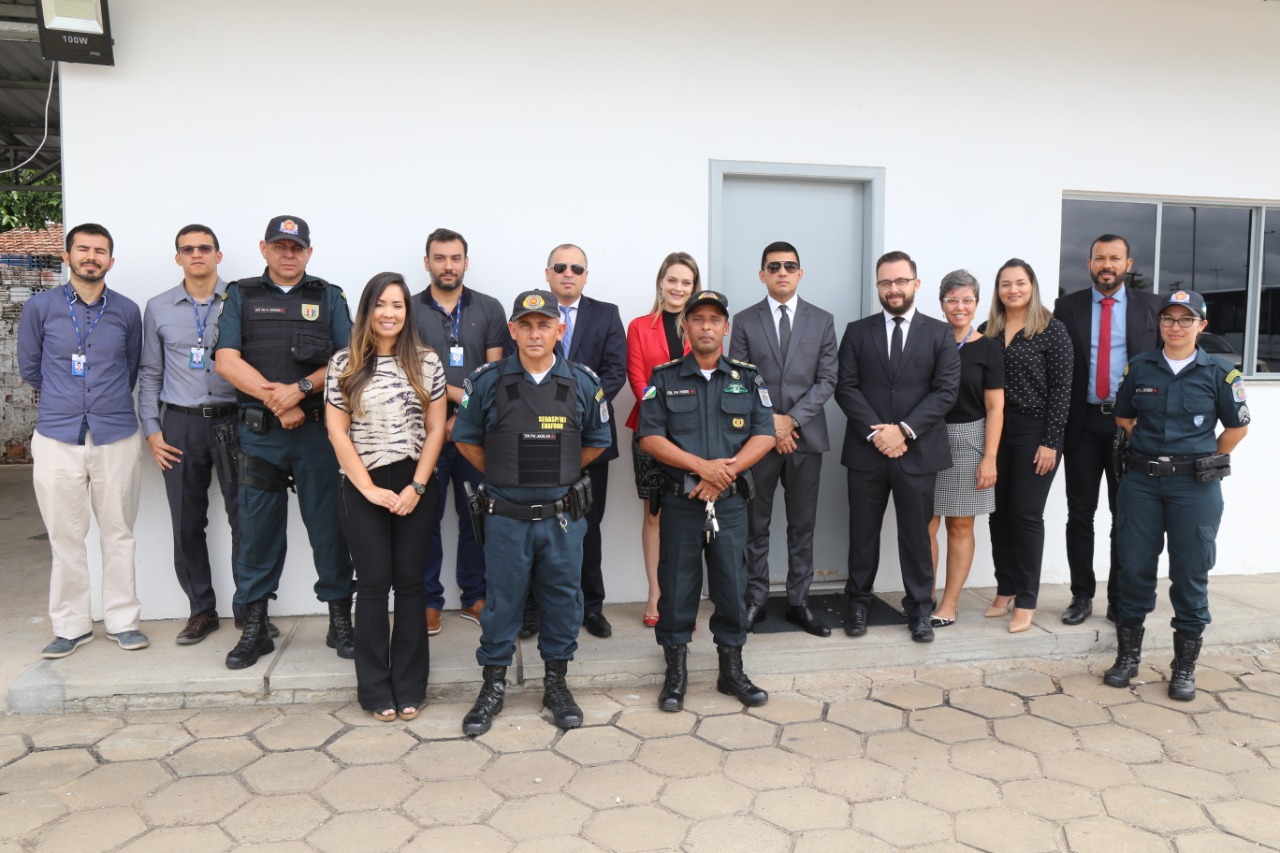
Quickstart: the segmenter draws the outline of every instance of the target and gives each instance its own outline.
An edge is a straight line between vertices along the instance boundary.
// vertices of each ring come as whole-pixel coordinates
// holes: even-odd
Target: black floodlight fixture
[[[109,65],[114,65],[113,53],[107,0],[37,0],[38,11],[37,20],[42,56],[47,61]]]

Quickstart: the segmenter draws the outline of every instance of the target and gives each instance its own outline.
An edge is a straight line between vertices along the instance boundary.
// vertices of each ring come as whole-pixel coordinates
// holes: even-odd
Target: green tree
[[[23,227],[42,230],[49,222],[57,223],[62,221],[62,201],[60,192],[7,191],[0,194],[0,232]],[[36,182],[35,186],[57,186],[60,178],[54,173]],[[36,170],[27,169],[19,172],[20,180],[24,181],[36,174]]]

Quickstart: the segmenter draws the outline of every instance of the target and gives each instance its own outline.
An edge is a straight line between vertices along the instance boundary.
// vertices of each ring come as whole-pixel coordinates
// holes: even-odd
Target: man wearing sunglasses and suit
[[[824,405],[834,392],[838,374],[837,342],[831,314],[799,298],[796,291],[804,273],[795,247],[788,242],[773,242],[763,249],[759,276],[768,291],[765,299],[741,311],[732,322],[729,357],[754,364],[772,399],[775,447],[752,467],[756,493],[748,508],[746,631],[765,619],[769,582],[769,544],[774,494],[780,480],[785,491],[788,559],[786,619],[816,636],[830,637],[830,628],[808,607],[808,593],[813,577],[813,536],[823,455],[830,447]]]
[[[627,380],[626,361],[626,336],[617,305],[582,295],[589,278],[588,262],[584,250],[573,244],[562,244],[551,250],[545,271],[547,288],[556,298],[565,332],[559,347],[567,360],[587,367],[597,375],[604,394],[603,402],[612,438],[610,445],[586,470],[591,479],[593,502],[586,517],[588,525],[583,544],[582,587],[584,602],[583,626],[596,638],[611,637],[611,626],[602,611],[605,594],[602,565],[601,521],[605,510],[609,462],[618,457],[616,428],[612,402]],[[524,639],[538,632],[537,604],[531,594],[526,601],[524,618],[518,635]],[[508,355],[515,350],[513,341],[507,348]]]

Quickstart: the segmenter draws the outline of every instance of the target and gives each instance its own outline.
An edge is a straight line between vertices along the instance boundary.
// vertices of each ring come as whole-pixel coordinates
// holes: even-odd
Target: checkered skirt
[[[985,418],[972,422],[947,425],[948,441],[953,463],[951,468],[939,472],[936,476],[934,506],[934,515],[948,517],[960,517],[982,515],[994,511],[995,505],[994,489],[976,490],[976,473],[984,451],[985,439]]]

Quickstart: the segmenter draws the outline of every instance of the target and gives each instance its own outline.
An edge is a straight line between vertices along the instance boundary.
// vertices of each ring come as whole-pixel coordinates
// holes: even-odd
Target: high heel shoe
[[[1031,626],[1035,612],[1035,608],[1015,608],[1008,629],[1009,633],[1019,633],[1027,631]]]
[[[984,618],[998,618],[1007,615],[1013,608],[1014,600],[1014,596],[999,596],[998,594],[991,604],[984,613]],[[1001,598],[1007,599],[1002,605]]]
[[[396,720],[397,716],[397,711],[392,707],[388,707],[376,709],[371,712],[373,717],[380,722],[391,722]]]

